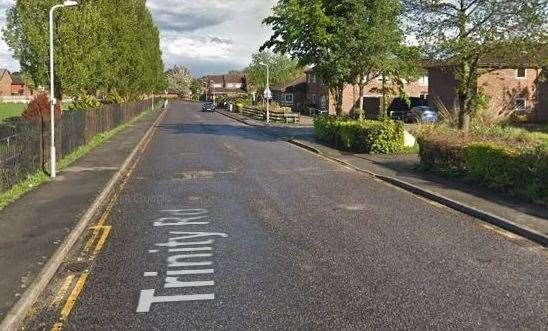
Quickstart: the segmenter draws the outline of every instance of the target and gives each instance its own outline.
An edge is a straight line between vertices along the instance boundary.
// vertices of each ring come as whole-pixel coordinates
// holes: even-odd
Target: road
[[[248,127],[216,113],[201,113],[197,104],[176,103],[172,105],[145,152],[98,224],[82,242],[37,304],[26,324],[29,328],[81,330],[90,329],[268,329],[424,329],[469,328],[546,329],[548,324],[548,255],[545,249],[527,241],[496,230],[478,220],[435,204],[319,157],[252,127]],[[81,255],[93,257],[82,262]]]

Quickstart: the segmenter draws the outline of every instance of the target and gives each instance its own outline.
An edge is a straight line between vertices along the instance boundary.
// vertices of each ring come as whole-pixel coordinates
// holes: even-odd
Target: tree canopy
[[[185,67],[181,66],[176,66],[167,71],[166,74],[168,82],[168,87],[176,92],[179,97],[188,98],[193,94],[191,89],[193,81],[194,80],[189,69]]]
[[[57,10],[55,16],[55,47],[56,83],[59,93],[75,96],[81,94],[95,95],[99,92],[107,93],[114,90],[127,98],[132,98],[165,88],[166,83],[159,45],[159,32],[143,0],[112,1],[108,0],[81,0],[79,6]],[[50,7],[60,2],[55,0],[19,0],[7,11],[7,23],[3,33],[3,37],[14,53],[15,58],[19,60],[23,73],[31,79],[34,86],[49,86],[49,62],[48,15]]]
[[[273,86],[287,82],[294,79],[298,74],[302,73],[297,61],[291,59],[287,56],[282,54],[277,54],[267,51],[262,51],[252,55],[252,60],[250,65],[246,71],[248,83],[258,90],[260,91],[264,90],[266,83],[266,67],[261,64],[266,64],[269,66],[270,74],[270,85]]]
[[[339,1],[319,0],[280,0],[273,10],[273,15],[263,21],[272,27],[274,34],[261,48],[272,48],[275,52],[288,54],[297,59],[301,65],[314,65],[315,69],[334,96],[338,114],[342,109],[342,91],[346,83],[360,85],[360,95],[363,95],[363,86],[368,80],[381,74],[389,75],[401,82],[416,75],[418,54],[415,50],[404,45],[404,35],[399,23],[400,15],[402,10],[399,0],[343,0]],[[386,95],[387,89],[383,89],[382,93]]]
[[[467,129],[469,122],[469,116],[473,111],[479,94],[477,80],[481,72],[482,62],[489,61],[491,65],[520,66],[526,56],[528,63],[543,59],[534,59],[535,49],[547,42],[547,26],[548,4],[543,0],[404,0],[410,32],[415,35],[429,57],[437,60],[446,61],[454,66],[457,83],[457,94],[459,101],[459,120],[461,129]]]

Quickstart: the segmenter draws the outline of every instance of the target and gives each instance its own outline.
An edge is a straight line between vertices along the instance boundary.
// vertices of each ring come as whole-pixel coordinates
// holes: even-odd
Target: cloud
[[[237,69],[245,67],[249,63],[251,54],[268,38],[270,31],[261,24],[263,18],[267,16],[276,0],[148,0],[147,4],[160,31],[161,45],[164,61],[168,68],[174,65],[185,65],[196,75],[202,75],[208,73],[222,73],[230,69]],[[0,67],[4,66],[14,70],[18,70],[18,65],[11,57],[10,52],[6,44],[0,41]],[[0,28],[5,25],[5,10],[13,4],[15,0],[0,0]]]

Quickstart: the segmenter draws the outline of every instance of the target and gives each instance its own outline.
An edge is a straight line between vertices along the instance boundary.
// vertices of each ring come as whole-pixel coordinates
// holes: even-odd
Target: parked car
[[[216,108],[216,107],[215,103],[211,102],[207,102],[202,105],[202,111],[207,112],[213,112]]]
[[[438,112],[435,108],[427,106],[416,106],[418,107],[413,107],[410,111],[406,113],[404,117],[404,121],[408,123],[433,123],[437,122],[439,116]]]

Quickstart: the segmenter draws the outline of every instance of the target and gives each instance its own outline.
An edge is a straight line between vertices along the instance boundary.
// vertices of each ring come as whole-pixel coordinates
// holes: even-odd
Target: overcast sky
[[[262,19],[268,15],[276,0],[148,0],[147,3],[161,32],[161,45],[166,69],[176,64],[188,66],[194,74],[198,76],[210,73],[223,73],[230,69],[241,69],[249,63],[251,53],[255,52],[258,48],[269,36],[269,30],[261,24]],[[18,70],[18,63],[11,58],[10,51],[4,42],[0,40],[0,67],[6,67],[12,70]],[[16,0],[0,0],[0,26],[4,26],[6,9]]]

